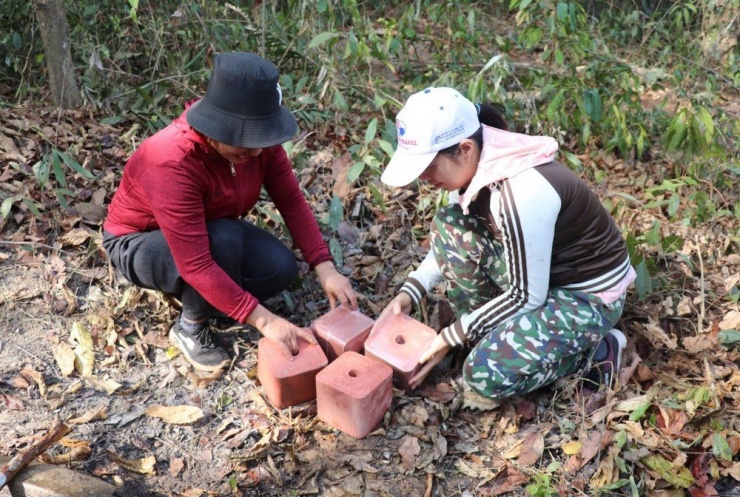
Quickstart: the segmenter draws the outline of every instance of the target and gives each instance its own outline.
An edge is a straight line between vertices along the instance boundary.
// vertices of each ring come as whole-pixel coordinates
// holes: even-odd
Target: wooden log
[[[14,457],[4,466],[0,470],[0,490],[9,483],[14,477],[37,457],[72,430],[57,417],[53,422],[52,427],[46,434]]]

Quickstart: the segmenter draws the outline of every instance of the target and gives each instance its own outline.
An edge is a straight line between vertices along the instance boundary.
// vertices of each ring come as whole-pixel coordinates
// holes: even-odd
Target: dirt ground
[[[15,455],[48,429],[57,416],[74,428],[70,436],[47,452],[52,461],[113,482],[124,496],[288,495],[361,496],[592,495],[634,495],[638,484],[646,496],[711,495],[740,481],[740,353],[735,345],[720,344],[740,323],[737,295],[740,264],[733,220],[725,217],[698,227],[668,220],[662,208],[645,208],[647,190],[676,165],[659,160],[635,165],[596,152],[582,158],[600,180],[585,175],[623,229],[657,265],[651,269],[654,285],[642,302],[632,289],[620,325],[630,339],[619,384],[586,398],[579,394],[579,378],[566,378],[533,394],[496,403],[483,401],[462,389],[459,368],[464,350],[442,363],[417,392],[395,392],[392,405],[378,431],[358,441],[315,420],[315,403],[279,411],[269,405],[256,378],[256,332],[221,320],[216,323],[237,357],[223,377],[197,374],[169,348],[165,334],[179,311],[159,294],[135,289],[114,274],[100,248],[100,225],[130,145],[122,128],[101,127],[93,116],[72,113],[53,128],[32,125],[49,117],[29,109],[0,110],[0,118],[8,125],[1,138],[0,201],[13,196],[13,207],[0,232],[0,455]],[[368,183],[351,187],[343,180],[352,161],[319,151],[297,175],[319,220],[328,217],[333,193],[343,200],[344,220],[335,231],[322,221],[323,233],[343,248],[342,271],[354,281],[364,313],[376,317],[412,265],[421,261],[435,198],[430,191],[381,189],[382,206]],[[93,182],[71,174],[69,208],[60,207],[51,185],[39,189],[30,167],[44,155],[38,129],[61,147],[76,143],[78,160],[94,170]],[[305,326],[328,309],[327,301],[303,263],[303,276],[291,291],[266,303],[271,310]],[[254,220],[277,229],[277,219],[269,201],[255,208]],[[432,296],[419,317],[436,327],[439,296]],[[649,239],[666,240],[674,235],[685,241],[681,252],[664,251]],[[25,199],[30,199],[40,211],[35,216]],[[681,196],[682,209],[692,200]]]

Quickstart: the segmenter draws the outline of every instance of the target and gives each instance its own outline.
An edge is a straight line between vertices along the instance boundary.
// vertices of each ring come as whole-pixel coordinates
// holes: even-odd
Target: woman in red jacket
[[[219,311],[240,322],[254,326],[265,336],[279,342],[289,358],[296,349],[298,338],[314,343],[312,332],[298,327],[266,310],[259,301],[285,289],[298,275],[293,252],[271,234],[241,218],[256,204],[263,186],[275,204],[306,261],[315,270],[333,308],[337,302],[354,309],[357,302],[349,280],[338,272],[281,144],[297,133],[296,119],[282,105],[277,67],[253,53],[230,53],[217,55],[205,97],[191,105],[172,123],[144,141],[127,162],[119,188],[114,195],[104,227],[104,246],[114,266],[133,284],[171,294],[182,302],[182,314],[170,330],[170,340],[181,350],[187,360],[197,368],[213,372],[227,365],[231,358],[208,327],[208,318]]]

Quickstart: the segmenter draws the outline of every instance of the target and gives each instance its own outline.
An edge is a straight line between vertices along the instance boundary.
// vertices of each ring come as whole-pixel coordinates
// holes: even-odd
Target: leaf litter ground
[[[670,222],[660,209],[642,209],[645,190],[674,165],[661,161],[633,165],[595,151],[582,159],[606,178],[594,187],[626,233],[649,233],[658,219],[662,238],[678,234],[685,242],[681,252],[666,256],[647,243],[640,247],[660,260],[655,278],[665,284],[641,303],[632,293],[620,324],[630,340],[621,377],[611,389],[583,398],[577,378],[568,378],[530,395],[492,403],[463,389],[459,373],[464,350],[444,361],[417,392],[394,392],[393,405],[378,430],[362,441],[353,439],[315,420],[315,403],[277,411],[266,401],[256,378],[256,332],[220,318],[216,323],[237,358],[223,375],[196,374],[169,346],[166,335],[178,305],[155,292],[138,290],[114,275],[100,247],[100,225],[135,136],[130,126],[101,126],[94,113],[69,112],[59,116],[24,108],[0,109],[5,126],[0,136],[0,202],[13,197],[13,206],[2,227],[0,250],[0,439],[0,455],[15,455],[43,434],[57,414],[75,430],[42,458],[116,483],[121,495],[313,495],[414,496],[638,494],[662,496],[707,496],[729,491],[740,479],[740,376],[737,331],[740,326],[740,309],[731,295],[738,290],[740,258],[728,219],[693,227]],[[351,161],[316,144],[308,166],[296,172],[319,219],[332,217],[331,196],[341,197],[345,215],[334,232],[323,222],[327,239],[334,237],[344,250],[342,270],[355,281],[362,310],[375,318],[408,271],[425,254],[425,228],[433,212],[434,194],[424,189],[390,190],[373,183],[382,196],[382,205],[369,183],[352,187],[344,182]],[[266,303],[274,312],[306,326],[329,306],[304,263],[301,278],[291,291]],[[52,180],[42,189],[36,179],[40,160],[51,152],[50,142],[96,174],[92,182],[61,158],[68,182],[64,191]],[[256,207],[252,220],[279,231],[279,217],[268,201]],[[420,318],[437,326],[442,300],[438,292],[421,311]]]

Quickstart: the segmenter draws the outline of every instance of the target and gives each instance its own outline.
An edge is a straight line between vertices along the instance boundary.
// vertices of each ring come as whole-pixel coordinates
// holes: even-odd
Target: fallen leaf
[[[544,451],[544,436],[538,431],[529,434],[524,440],[518,459],[519,463],[525,466],[531,466],[538,462]]]
[[[571,440],[562,444],[561,448],[565,454],[570,455],[578,454],[582,450],[583,444],[579,441],[575,440]]]
[[[30,387],[30,385],[27,380],[22,377],[23,376],[17,376],[13,378],[12,378],[9,383],[13,388],[20,389],[26,389]]]
[[[0,400],[6,405],[8,409],[13,410],[22,410],[24,407],[23,403],[18,397],[8,394],[4,394],[0,392]]]
[[[455,398],[457,393],[453,386],[449,383],[440,383],[433,386],[430,385],[423,388],[419,393],[426,398],[435,402],[447,402]]]
[[[675,334],[669,335],[659,326],[653,322],[648,323],[635,323],[638,331],[654,345],[659,346],[664,346],[670,349],[676,349],[678,345],[678,340]]]
[[[52,346],[52,353],[60,369],[63,376],[69,376],[75,369],[75,353],[69,345],[63,342],[60,342]]]
[[[615,460],[615,455],[619,453],[620,448],[616,446],[612,446],[606,456],[601,459],[597,470],[591,478],[589,482],[591,488],[599,489],[617,480],[619,476],[619,470],[616,465]]]
[[[156,475],[156,458],[152,455],[137,459],[123,459],[108,451],[108,454],[114,462],[126,470],[145,475]]]
[[[184,463],[183,459],[179,458],[171,458],[169,465],[169,473],[173,478],[177,477],[184,468]]]
[[[694,479],[691,474],[689,469],[684,467],[680,468],[674,467],[670,462],[660,455],[652,454],[640,460],[648,469],[673,486],[686,489],[694,483]]]
[[[222,377],[224,373],[224,369],[220,369],[216,371],[202,376],[195,373],[188,371],[188,376],[192,382],[192,387],[198,389],[205,388],[217,381]]]
[[[110,378],[101,379],[94,375],[89,376],[85,377],[85,381],[96,390],[105,392],[109,395],[111,395],[121,388],[121,384]]]
[[[720,330],[725,330],[736,329],[740,328],[740,311],[735,310],[729,311],[718,325]]]
[[[84,424],[94,420],[103,420],[107,419],[108,414],[108,410],[107,406],[99,406],[101,407],[94,408],[87,411],[81,416],[67,420],[67,423],[72,424]]]
[[[399,454],[400,454],[403,466],[407,470],[413,470],[415,467],[416,456],[418,456],[421,451],[419,440],[415,437],[407,435],[404,438],[399,449]]]
[[[84,228],[75,228],[61,235],[59,239],[63,244],[74,246],[78,246],[84,243],[93,236],[90,231]]]
[[[70,337],[70,341],[75,345],[74,350],[75,357],[74,364],[75,368],[81,376],[87,376],[92,374],[94,365],[95,358],[93,348],[93,341],[90,333],[85,326],[76,321],[72,326]]]
[[[429,417],[429,415],[425,408],[419,405],[411,404],[404,407],[401,411],[401,417],[413,425],[421,427],[424,427]]]
[[[38,458],[43,462],[49,464],[68,464],[72,462],[87,459],[92,453],[92,449],[87,445],[81,445],[70,449],[70,450],[64,453],[56,455],[43,454]]]
[[[164,422],[172,424],[191,424],[205,416],[201,409],[195,406],[183,405],[170,406],[158,405],[154,405],[147,408],[145,412],[146,415],[162,419]]]

